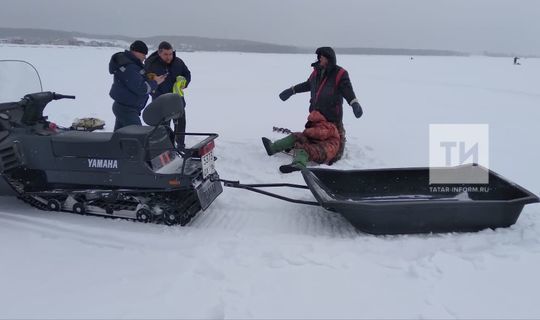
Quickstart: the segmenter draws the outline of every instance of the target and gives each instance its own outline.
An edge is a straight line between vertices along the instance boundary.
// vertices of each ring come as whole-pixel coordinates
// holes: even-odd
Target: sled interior
[[[409,168],[358,170],[335,170],[314,168],[306,169],[302,173],[308,186],[321,206],[328,210],[340,213],[358,229],[372,234],[393,234],[478,231],[487,228],[507,227],[515,223],[524,205],[540,201],[537,196],[488,169],[474,165],[467,165],[448,168],[436,168],[450,175],[462,174],[466,170],[483,170],[489,176],[489,184],[430,184],[430,168]]]

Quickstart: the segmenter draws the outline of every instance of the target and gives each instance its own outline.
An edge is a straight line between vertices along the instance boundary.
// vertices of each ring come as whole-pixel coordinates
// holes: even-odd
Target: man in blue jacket
[[[148,75],[154,75],[166,74],[168,75],[164,82],[157,86],[151,93],[152,99],[156,98],[163,94],[173,92],[178,93],[183,96],[183,89],[187,88],[187,87],[191,81],[191,73],[183,60],[176,56],[176,53],[173,49],[172,45],[166,41],[162,41],[158,47],[158,51],[151,54],[145,62],[145,69]],[[181,117],[174,121],[175,133],[184,133],[186,128],[186,118],[184,113]],[[184,147],[184,136],[177,134],[176,137],[176,142],[180,148]],[[173,90],[176,86],[178,90]]]
[[[111,58],[109,65],[109,72],[114,75],[113,83],[109,95],[114,101],[112,108],[116,118],[114,131],[126,126],[133,125],[141,125],[140,115],[146,104],[149,93],[165,80],[166,75],[160,75],[151,80],[146,79],[143,63],[148,52],[148,48],[144,42],[137,40],[131,44],[130,49],[122,52],[115,53]]]

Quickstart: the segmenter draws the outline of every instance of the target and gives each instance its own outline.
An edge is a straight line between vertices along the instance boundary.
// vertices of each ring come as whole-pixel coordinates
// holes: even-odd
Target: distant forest
[[[126,47],[136,38],[132,37],[116,35],[100,35],[53,30],[37,29],[0,28],[0,43],[40,45],[62,45],[108,47]],[[314,53],[315,47],[302,47],[279,45],[254,41],[240,40],[218,39],[189,36],[153,36],[137,38],[144,41],[152,48],[156,48],[160,41],[167,40],[179,51],[224,51],[266,53]],[[465,56],[469,54],[455,51],[441,50],[386,48],[372,48],[354,47],[344,48],[334,47],[337,53],[342,54],[387,55],[398,55],[417,56],[421,55],[438,56]],[[501,55],[499,54],[487,54],[491,55]]]

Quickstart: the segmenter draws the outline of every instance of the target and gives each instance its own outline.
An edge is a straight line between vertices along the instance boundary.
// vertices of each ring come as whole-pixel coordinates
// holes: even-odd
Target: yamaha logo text
[[[116,169],[118,168],[118,164],[117,160],[97,159],[88,159],[88,167],[91,168],[97,168],[112,169]]]

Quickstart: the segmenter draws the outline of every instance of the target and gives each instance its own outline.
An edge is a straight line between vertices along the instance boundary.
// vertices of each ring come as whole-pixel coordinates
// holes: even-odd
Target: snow
[[[540,279],[537,274],[540,263],[540,205],[527,205],[514,227],[461,234],[374,236],[358,232],[340,216],[317,207],[294,204],[237,189],[225,188],[223,194],[187,227],[170,227],[62,213],[41,212],[9,197],[0,197],[0,318],[540,318],[537,295]],[[423,57],[338,55],[338,63],[348,70],[365,115],[357,120],[346,106],[344,120],[348,141],[344,158],[332,167],[339,169],[428,166],[428,133],[430,123],[487,123],[490,127],[490,168],[538,195],[540,191],[538,142],[540,111],[540,59],[524,59],[521,66],[513,66],[511,58],[467,57]],[[279,138],[283,135],[271,132],[273,126],[301,130],[307,115],[307,94],[294,96],[285,103],[276,97],[280,91],[307,78],[314,55],[223,53],[192,52],[179,54],[192,70],[193,82],[186,91],[188,131],[220,133],[216,143],[217,169],[222,178],[249,183],[286,182],[304,184],[300,174],[281,175],[277,168],[291,159],[284,154],[267,157],[259,137]],[[115,123],[108,94],[112,78],[108,73],[109,57],[119,49],[108,48],[0,45],[0,59],[21,59],[31,61],[40,72],[45,90],[77,95],[77,99],[50,103],[45,112],[60,125],[69,126],[75,117],[97,117],[105,120],[110,131]],[[280,190],[303,200],[314,200],[309,190]]]

